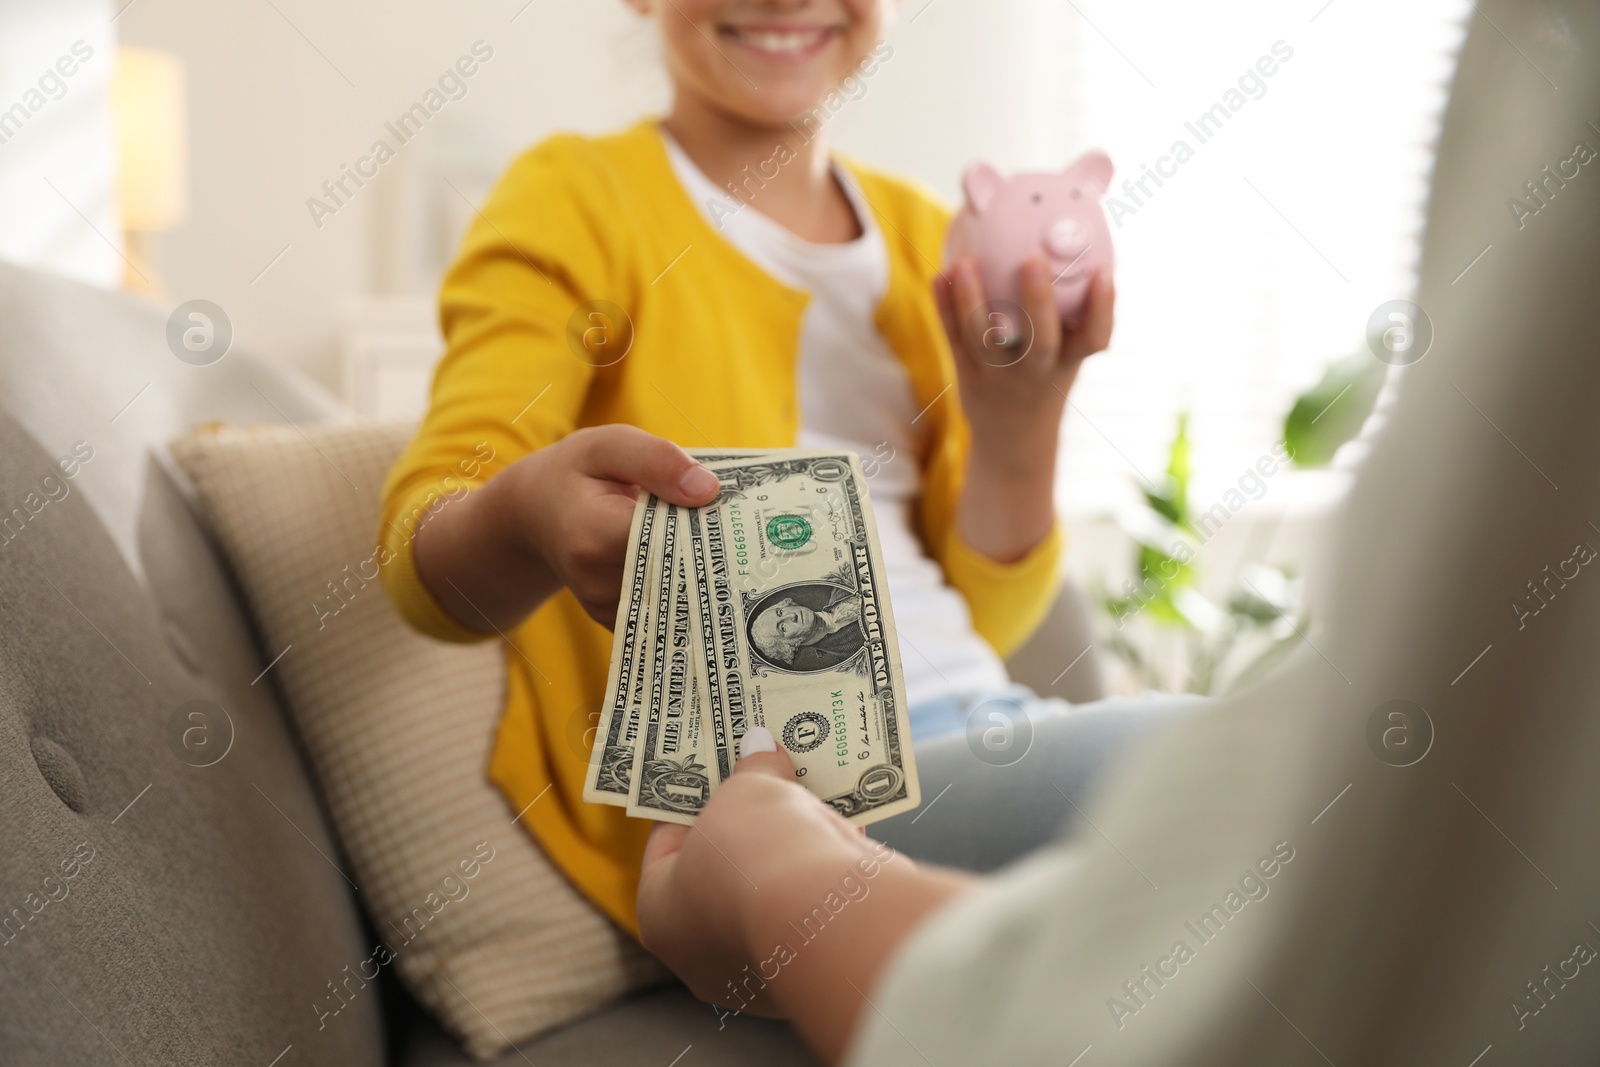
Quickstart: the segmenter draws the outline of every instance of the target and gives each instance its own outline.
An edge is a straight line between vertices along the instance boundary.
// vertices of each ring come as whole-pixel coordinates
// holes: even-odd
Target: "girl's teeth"
[[[774,52],[797,53],[818,43],[823,35],[819,32],[773,32],[741,31],[737,35],[747,43],[759,49]]]

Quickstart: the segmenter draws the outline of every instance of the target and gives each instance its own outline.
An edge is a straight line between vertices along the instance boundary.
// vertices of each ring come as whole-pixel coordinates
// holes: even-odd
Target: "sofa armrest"
[[[1073,703],[1081,703],[1102,699],[1106,694],[1104,677],[1093,645],[1094,633],[1088,603],[1072,580],[1063,580],[1048,614],[1032,637],[1008,659],[1007,666],[1013,680],[1027,685],[1042,696],[1061,697]]]

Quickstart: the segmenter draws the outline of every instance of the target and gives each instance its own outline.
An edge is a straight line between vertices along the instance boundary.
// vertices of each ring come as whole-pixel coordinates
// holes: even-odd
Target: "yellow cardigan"
[[[440,639],[465,642],[484,638],[449,618],[418,579],[410,549],[418,521],[507,465],[583,426],[626,422],[689,447],[793,447],[798,431],[796,357],[806,294],[779,283],[722,238],[691,201],[671,168],[658,127],[652,119],[606,137],[556,135],[515,160],[472,225],[441,287],[441,321],[448,348],[434,375],[429,412],[385,483],[379,539],[388,550],[382,578],[395,604],[412,626]],[[583,780],[607,673],[612,638],[563,590],[508,635],[508,691],[488,773],[551,859],[605,913],[634,933],[637,876],[649,822],[626,818],[622,809],[582,802]],[[962,485],[969,432],[954,387],[954,365],[930,291],[950,214],[922,190],[845,160],[876,215],[889,251],[888,285],[875,324],[907,370],[918,408],[930,425],[921,464],[920,537],[950,584],[965,596],[976,628],[1003,656],[1021,643],[1040,622],[1056,590],[1060,527],[1020,562],[1003,565],[977,553],[957,533],[954,515]],[[569,341],[589,325],[575,310],[592,300],[626,308],[634,327],[631,349],[615,364],[578,356]]]

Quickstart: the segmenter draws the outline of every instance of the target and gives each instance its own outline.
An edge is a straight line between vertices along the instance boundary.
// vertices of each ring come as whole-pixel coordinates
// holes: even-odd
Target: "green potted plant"
[[[1239,569],[1219,602],[1201,592],[1200,543],[1189,496],[1191,475],[1188,412],[1180,412],[1160,483],[1140,487],[1145,508],[1126,528],[1135,543],[1134,576],[1118,594],[1102,588],[1098,599],[1107,617],[1105,645],[1141,684],[1152,689],[1215,695],[1257,680],[1301,641],[1311,620],[1303,604],[1302,583],[1286,569],[1252,562]],[[1359,434],[1374,406],[1387,368],[1363,352],[1332,363],[1317,384],[1296,399],[1284,422],[1284,447],[1295,467],[1310,468],[1327,464],[1341,445]]]

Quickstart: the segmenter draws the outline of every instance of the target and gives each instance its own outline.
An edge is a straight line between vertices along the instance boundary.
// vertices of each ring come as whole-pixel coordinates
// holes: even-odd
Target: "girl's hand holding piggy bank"
[[[1004,176],[986,163],[973,164],[964,174],[965,205],[952,222],[946,242],[946,272],[935,281],[935,292],[954,354],[962,405],[973,431],[974,461],[986,474],[1025,465],[1032,481],[1053,466],[1059,423],[1081,360],[1109,345],[1114,298],[1111,276],[1113,253],[1109,227],[1100,202],[1112,176],[1112,161],[1102,152],[1090,152],[1061,172]]]

